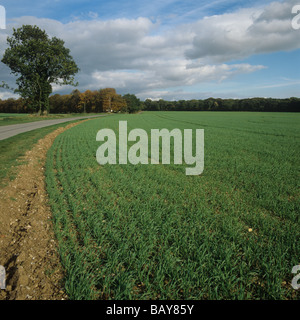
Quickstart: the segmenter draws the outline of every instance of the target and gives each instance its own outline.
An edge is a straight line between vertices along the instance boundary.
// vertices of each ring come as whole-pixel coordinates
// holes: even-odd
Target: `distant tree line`
[[[112,88],[104,88],[106,89],[94,90],[96,91],[87,90],[81,93],[78,89],[74,90],[69,94],[62,95],[56,94],[49,97],[49,108],[51,113],[94,113],[111,112],[134,113],[142,109],[142,103],[134,94],[126,94],[122,96],[116,93],[116,90]],[[0,100],[0,112],[5,113],[34,113],[36,109],[30,100],[21,98],[18,99],[10,98],[6,100]]]
[[[141,110],[150,111],[253,111],[276,112],[300,112],[300,98],[293,97],[284,99],[265,98],[229,99],[211,98],[200,100],[190,100],[168,101],[162,99],[156,100],[147,99],[141,102],[134,94],[129,94],[121,95],[117,94],[115,89],[111,88],[106,88],[94,91],[88,90],[82,92],[75,90],[68,94],[63,95],[57,94],[51,95],[49,99],[50,113],[94,113],[111,112],[134,113]],[[20,98],[18,99],[10,98],[6,100],[0,100],[0,112],[5,113],[32,113],[36,110],[27,99]]]
[[[293,97],[285,99],[263,98],[232,99],[211,98],[200,100],[190,100],[168,101],[162,100],[154,101],[150,99],[145,100],[144,105],[144,110],[151,111],[249,111],[282,112],[300,112],[300,98]]]

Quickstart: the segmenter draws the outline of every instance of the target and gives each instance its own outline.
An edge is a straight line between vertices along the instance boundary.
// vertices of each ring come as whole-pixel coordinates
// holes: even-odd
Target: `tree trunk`
[[[38,91],[39,96],[38,99],[38,104],[39,108],[38,115],[41,116],[42,114],[42,89],[40,84],[39,79],[37,79]]]
[[[39,115],[37,116],[41,116],[42,114],[42,102],[43,101],[39,100],[39,109],[37,114]]]
[[[50,107],[49,100],[49,96],[45,95],[45,108],[48,116],[50,113]]]

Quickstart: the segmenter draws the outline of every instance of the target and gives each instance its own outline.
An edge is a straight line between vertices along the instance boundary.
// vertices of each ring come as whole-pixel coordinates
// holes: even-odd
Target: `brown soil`
[[[18,174],[15,180],[9,182],[7,186],[0,190],[0,265],[5,266],[6,278],[6,289],[0,289],[0,300],[57,300],[68,299],[63,287],[63,271],[59,261],[57,250],[57,243],[54,235],[51,218],[51,212],[47,202],[47,194],[45,190],[44,174],[46,154],[57,135],[74,126],[88,120],[84,120],[58,129],[39,140],[32,150],[28,151],[22,159],[25,162],[18,167]]]

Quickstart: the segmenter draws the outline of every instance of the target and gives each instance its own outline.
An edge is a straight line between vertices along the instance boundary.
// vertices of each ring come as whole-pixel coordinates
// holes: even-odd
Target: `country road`
[[[26,123],[18,124],[3,126],[0,127],[0,140],[3,140],[19,134],[22,133],[41,128],[66,122],[82,119],[86,119],[91,118],[105,116],[103,115],[92,115],[94,116],[73,117],[60,119],[48,120],[44,120]]]

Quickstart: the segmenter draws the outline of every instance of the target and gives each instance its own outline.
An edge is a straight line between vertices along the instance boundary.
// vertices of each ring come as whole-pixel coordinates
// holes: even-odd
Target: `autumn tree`
[[[76,64],[70,54],[70,50],[64,46],[64,41],[55,37],[49,38],[45,31],[36,26],[24,25],[21,28],[13,29],[13,36],[6,39],[9,46],[5,51],[4,55],[1,61],[11,69],[11,73],[19,77],[16,80],[17,87],[14,91],[31,102],[40,114],[45,110],[50,111],[49,104],[49,96],[52,92],[52,84],[63,85],[76,85],[74,82],[74,76],[79,70]]]
[[[84,92],[79,94],[79,97],[78,110],[85,113],[88,112],[101,112],[103,111],[102,100],[100,92],[96,90],[95,91],[87,90]]]
[[[127,104],[125,99],[120,95],[117,94],[112,97],[111,106],[111,110],[114,112],[126,112],[127,110]]]
[[[91,90],[86,90],[85,92],[81,93],[80,92],[79,98],[79,102],[78,106],[79,110],[84,112],[85,113],[86,113],[92,103],[93,95]]]
[[[113,97],[117,95],[116,90],[113,88],[106,88],[104,89],[100,89],[100,97],[102,105],[103,111],[106,112],[111,112],[112,108],[112,101]]]
[[[102,104],[101,95],[99,90],[95,90],[97,91],[93,91],[94,98],[94,102],[95,110],[94,108],[93,112],[103,112],[103,108]]]

